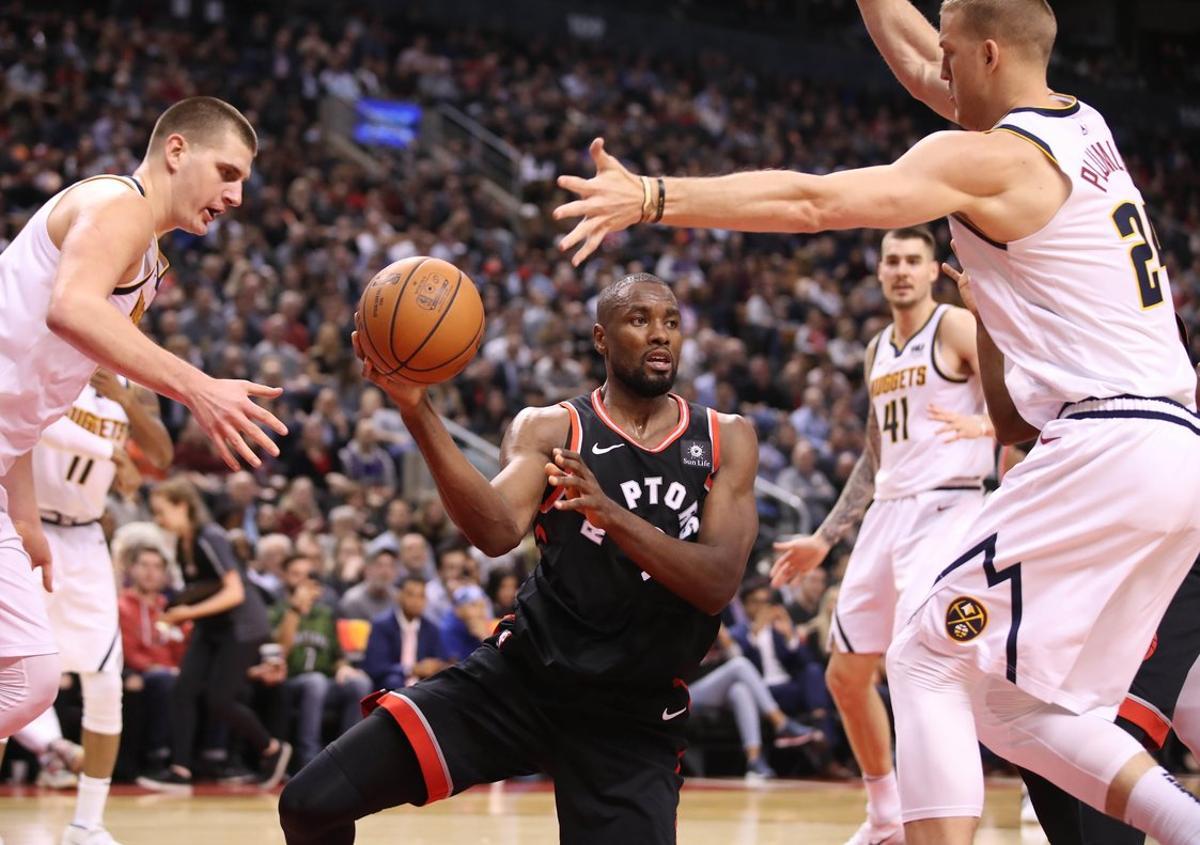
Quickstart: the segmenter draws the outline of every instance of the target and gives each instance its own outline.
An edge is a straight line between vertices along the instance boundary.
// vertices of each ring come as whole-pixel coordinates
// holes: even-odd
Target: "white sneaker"
[[[59,845],[120,845],[112,837],[107,830],[102,827],[87,829],[74,825],[70,825],[65,829]]]
[[[34,785],[40,788],[59,790],[67,790],[75,788],[78,782],[78,776],[64,768],[55,768],[44,766],[39,771]]]
[[[905,841],[903,824],[899,821],[884,825],[876,825],[867,819],[844,845],[904,845]]]
[[[63,790],[75,788],[78,782],[78,778],[71,766],[72,759],[69,746],[55,744],[39,756],[39,771],[34,784],[41,788]]]
[[[1021,795],[1020,820],[1023,825],[1038,825],[1039,821],[1036,812],[1026,788],[1022,785]]]

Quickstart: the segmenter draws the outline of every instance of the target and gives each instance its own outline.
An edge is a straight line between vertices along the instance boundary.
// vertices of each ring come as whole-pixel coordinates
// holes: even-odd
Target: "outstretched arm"
[[[258,425],[264,423],[282,435],[288,433],[282,422],[250,400],[252,396],[274,397],[282,391],[243,381],[213,379],[151,341],[108,298],[123,281],[120,275],[144,253],[153,230],[149,209],[143,199],[128,191],[81,206],[62,239],[60,260],[47,317],[48,328],[97,363],[188,406],[226,464],[232,469],[240,467],[234,452],[253,467],[262,464],[243,437],[273,456],[279,451]]]
[[[565,486],[568,494],[555,503],[555,509],[580,512],[595,527],[601,529],[642,570],[681,598],[705,613],[716,615],[732,600],[742,579],[758,528],[754,482],[758,464],[758,449],[755,431],[744,418],[724,414],[720,416],[722,453],[721,464],[700,516],[700,528],[696,542],[673,538],[604,494],[595,478],[577,453],[555,449],[554,463],[545,468],[551,484]]]
[[[894,75],[912,96],[924,103],[947,120],[956,121],[955,109],[946,81],[941,78],[942,53],[937,31],[916,7],[908,0],[858,0],[860,11],[870,36]]]
[[[753,171],[715,177],[650,179],[635,175],[605,151],[603,139],[596,139],[590,149],[598,171],[595,177],[560,176],[557,185],[581,197],[554,209],[555,220],[583,218],[560,242],[562,252],[579,246],[571,261],[578,266],[608,235],[645,221],[644,200],[649,191],[653,208],[665,189],[662,223],[673,226],[719,228],[750,232],[811,232],[856,228],[887,229],[915,225],[955,213],[965,214],[994,240],[1009,241],[1030,234],[1050,219],[1068,195],[1069,187],[1061,173],[1034,145],[1011,133],[946,131],[927,136],[893,164],[818,175],[789,171]]]

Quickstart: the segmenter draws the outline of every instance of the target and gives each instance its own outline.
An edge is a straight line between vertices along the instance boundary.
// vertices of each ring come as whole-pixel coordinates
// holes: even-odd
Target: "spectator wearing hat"
[[[478,584],[468,583],[454,589],[452,596],[453,611],[442,622],[441,636],[448,658],[452,661],[461,660],[481,645],[483,640],[490,635],[494,622],[491,611],[491,604],[484,590]]]

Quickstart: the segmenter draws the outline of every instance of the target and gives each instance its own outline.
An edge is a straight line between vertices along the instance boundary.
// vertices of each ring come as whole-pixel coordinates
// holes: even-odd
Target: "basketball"
[[[417,256],[398,261],[380,270],[370,281],[363,292],[358,308],[358,331],[363,354],[382,375],[397,375],[419,384],[436,384],[454,377],[474,358],[483,336],[485,319],[482,302],[474,283],[466,274],[448,262],[436,258]]]

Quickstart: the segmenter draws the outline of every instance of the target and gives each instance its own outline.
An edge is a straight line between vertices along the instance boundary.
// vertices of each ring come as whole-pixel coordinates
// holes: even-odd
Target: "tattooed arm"
[[[877,335],[868,347],[864,363],[864,383],[868,390],[869,409],[866,426],[866,446],[832,510],[813,535],[803,535],[773,544],[778,555],[772,567],[772,585],[777,586],[796,581],[809,571],[821,564],[831,548],[847,534],[861,519],[873,497],[881,447],[881,437],[873,403],[869,400],[870,378],[879,336]]]
[[[817,530],[816,535],[830,547],[843,539],[850,530],[858,524],[874,496],[876,473],[878,469],[881,440],[879,428],[872,403],[867,420],[867,441],[866,446],[834,507]]]

